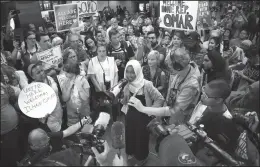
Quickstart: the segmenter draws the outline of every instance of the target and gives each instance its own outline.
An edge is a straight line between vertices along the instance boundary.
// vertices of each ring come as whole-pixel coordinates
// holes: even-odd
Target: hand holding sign
[[[34,118],[42,118],[47,116],[45,115],[51,114],[55,108],[57,103],[57,98],[56,94],[53,89],[49,86],[47,84],[38,82],[34,82],[26,86],[21,92],[18,99],[18,104],[22,112],[29,117]]]

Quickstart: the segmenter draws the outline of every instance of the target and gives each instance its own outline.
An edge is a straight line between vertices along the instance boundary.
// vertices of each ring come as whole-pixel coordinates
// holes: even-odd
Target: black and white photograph
[[[47,1],[39,0],[20,1],[9,0],[0,2],[1,6],[1,147],[0,162],[1,166],[169,166],[260,166],[260,124],[259,95],[260,43],[259,39],[260,29],[260,1],[181,1],[162,1],[135,0],[107,1],[103,0],[67,1]]]

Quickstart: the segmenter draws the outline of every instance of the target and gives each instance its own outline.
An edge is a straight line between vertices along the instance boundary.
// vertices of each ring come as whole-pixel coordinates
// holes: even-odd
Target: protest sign
[[[209,2],[207,1],[199,1],[198,7],[199,5],[198,12],[199,17],[200,16],[209,15]]]
[[[81,17],[93,15],[94,16],[98,16],[97,5],[97,1],[87,0],[89,1],[72,1],[72,3],[74,3],[78,5],[79,12],[79,16]]]
[[[68,31],[70,28],[74,28],[79,26],[79,13],[77,4],[64,4],[62,5],[54,5],[54,10],[55,20],[57,32]]]
[[[160,23],[160,27],[165,28],[175,29],[179,30],[194,31],[196,30],[197,14],[198,10],[198,1],[160,1],[160,19],[163,21]]]
[[[43,62],[43,69],[46,70],[51,68],[51,67],[55,66],[57,67],[61,62],[62,64],[62,54],[60,46],[58,46],[60,45],[56,46],[50,49],[46,50],[42,52],[36,53],[36,55],[38,60]]]
[[[20,93],[18,99],[18,104],[22,112],[29,117],[34,118],[42,118],[46,116],[47,114],[51,114],[54,110],[56,106],[57,102],[57,96],[53,89],[48,85],[44,83],[37,82],[33,82],[25,87]]]

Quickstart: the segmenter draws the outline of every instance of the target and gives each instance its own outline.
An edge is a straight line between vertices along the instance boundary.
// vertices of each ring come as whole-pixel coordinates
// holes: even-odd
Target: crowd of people
[[[201,36],[203,29],[199,29],[199,21],[197,27],[197,31],[185,31],[164,29],[159,26],[160,18],[152,18],[148,15],[140,13],[130,14],[128,10],[118,6],[116,13],[111,11],[110,7],[106,8],[96,17],[89,16],[81,19],[85,29],[79,33],[72,30],[64,32],[56,32],[55,27],[52,23],[46,23],[43,29],[39,29],[31,22],[24,31],[23,40],[18,40],[14,35],[14,31],[10,26],[10,20],[15,15],[10,11],[5,31],[1,30],[1,165],[8,166],[22,165],[42,149],[51,144],[52,150],[43,158],[50,157],[66,160],[65,165],[81,165],[69,158],[65,158],[57,155],[60,151],[67,152],[66,156],[75,157],[74,153],[66,148],[64,139],[73,140],[71,136],[85,125],[90,124],[85,116],[92,116],[94,122],[100,111],[98,100],[100,92],[104,92],[115,86],[123,78],[127,79],[128,83],[111,105],[111,119],[114,123],[122,114],[125,121],[125,139],[127,159],[123,161],[121,157],[115,157],[114,165],[122,166],[130,163],[124,162],[135,158],[134,165],[140,166],[146,163],[149,153],[149,145],[150,135],[147,126],[154,116],[164,124],[172,135],[176,133],[176,127],[188,121],[195,125],[204,124],[204,129],[209,137],[213,139],[219,146],[242,163],[259,166],[259,68],[259,11],[252,11],[246,17],[241,9],[228,10],[219,21],[215,19],[208,36]],[[31,118],[25,115],[18,106],[18,96],[24,87],[34,82],[41,82],[50,86],[57,95],[57,103],[53,112],[42,119]],[[63,62],[44,71],[42,60],[38,60],[37,53],[50,49],[56,46],[61,47]],[[214,156],[208,148],[203,146],[192,153],[206,165],[217,165],[220,160]],[[109,149],[105,141],[103,154],[92,148],[97,160],[100,165],[107,165],[105,160]],[[249,120],[246,128],[233,120],[235,114],[241,114]],[[176,157],[171,157],[164,164],[175,166]],[[197,118],[192,117],[193,113],[203,109],[203,117]],[[52,162],[45,159],[37,165],[47,165]],[[169,149],[165,155],[171,156],[174,149]],[[65,78],[62,83],[58,78]]]

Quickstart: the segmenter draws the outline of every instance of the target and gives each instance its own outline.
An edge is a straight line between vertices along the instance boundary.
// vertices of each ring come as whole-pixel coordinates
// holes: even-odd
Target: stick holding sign
[[[196,26],[198,7],[198,1],[160,1],[160,17],[162,21],[160,24],[160,27],[173,29],[190,31],[194,31],[196,30]]]

